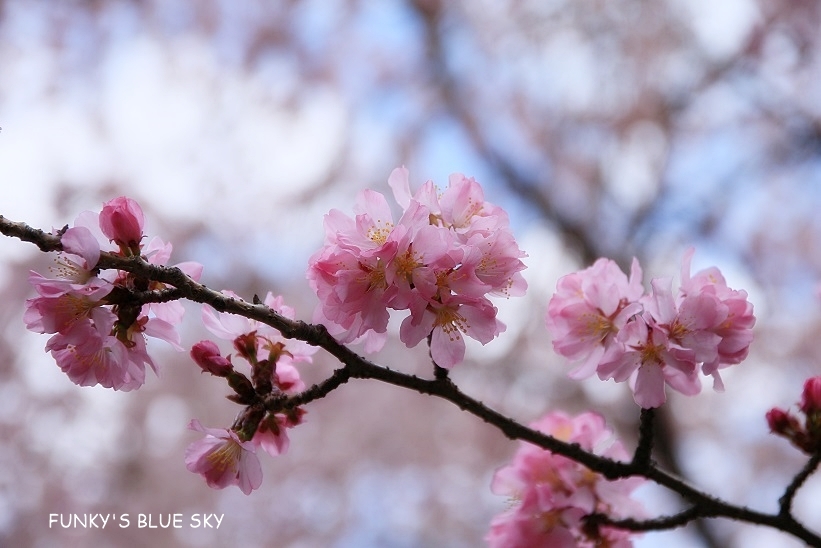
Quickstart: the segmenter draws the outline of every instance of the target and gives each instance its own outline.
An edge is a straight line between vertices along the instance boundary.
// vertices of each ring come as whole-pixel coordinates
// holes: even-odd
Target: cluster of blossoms
[[[487,295],[518,296],[524,293],[526,283],[520,273],[525,267],[520,259],[526,255],[519,250],[510,230],[508,217],[502,209],[485,201],[481,187],[476,181],[459,174],[450,175],[448,188],[440,194],[430,180],[411,195],[406,168],[397,168],[390,175],[389,184],[403,212],[396,224],[386,198],[378,192],[366,189],[358,196],[354,219],[335,209],[325,216],[325,246],[310,259],[307,278],[321,301],[314,320],[323,324],[342,342],[365,341],[367,352],[380,348],[385,339],[390,310],[409,310],[400,327],[400,339],[410,348],[430,336],[431,357],[441,367],[450,368],[464,359],[465,346],[462,333],[486,344],[505,329]]]
[[[204,305],[202,315],[203,324],[218,338],[231,341],[236,356],[250,364],[250,378],[234,368],[231,354],[223,357],[216,343],[209,340],[200,341],[192,347],[191,356],[204,372],[226,378],[235,393],[228,398],[247,407],[230,429],[205,428],[196,420],[191,421],[189,428],[207,434],[203,439],[194,442],[187,448],[185,458],[187,468],[193,472],[202,474],[211,488],[220,488],[235,484],[246,494],[259,487],[262,480],[262,472],[256,450],[260,448],[272,456],[283,454],[290,445],[286,430],[301,423],[305,412],[302,408],[296,407],[275,413],[268,411],[264,405],[272,397],[295,394],[306,388],[294,364],[311,361],[316,348],[300,341],[289,340],[287,351],[283,339],[276,330],[265,324],[236,315],[218,312]],[[282,298],[268,293],[264,301],[265,305],[286,318],[294,319],[294,310],[284,304]],[[233,292],[225,291],[226,296],[238,298]]]
[[[560,354],[580,363],[570,374],[575,378],[584,378],[596,373],[601,380],[629,381],[636,403],[644,408],[658,407],[666,401],[665,384],[686,395],[699,393],[701,386],[699,372],[713,377],[714,389],[723,390],[719,369],[742,362],[747,355],[755,319],[746,291],[730,289],[718,269],[713,267],[690,276],[691,248],[686,252],[681,272],[681,286],[674,296],[670,277],[651,280],[651,291],[645,294],[641,279],[643,272],[634,258],[629,279],[612,260],[600,259],[587,269],[565,276],[559,280],[556,292],[549,302],[546,323],[553,336],[554,349]]]
[[[368,189],[359,194],[352,218],[334,208],[325,217],[325,246],[310,258],[307,279],[321,301],[314,317],[342,342],[363,341],[368,352],[383,345],[391,310],[408,311],[400,326],[400,339],[410,348],[427,338],[434,363],[448,369],[465,359],[464,334],[486,344],[505,329],[489,296],[522,296],[527,286],[521,273],[525,266],[503,210],[485,201],[479,183],[458,173],[450,176],[448,188],[440,193],[430,180],[412,195],[406,169],[397,168],[387,181],[402,212],[397,222],[384,195]],[[723,387],[719,369],[741,362],[747,355],[755,319],[746,292],[730,289],[715,267],[690,275],[691,249],[685,255],[680,287],[674,294],[671,278],[653,279],[646,294],[638,261],[634,260],[629,278],[611,260],[601,259],[589,268],[562,278],[548,305],[546,320],[557,353],[580,363],[571,376],[629,381],[636,402],[643,408],[657,407],[666,400],[665,385],[689,395],[701,389],[700,374],[712,376],[717,390]],[[63,250],[50,279],[33,272],[29,279],[40,296],[26,301],[25,323],[31,331],[52,334],[45,348],[74,383],[132,390],[144,384],[146,365],[157,370],[146,348],[146,336],[158,337],[182,351],[175,326],[182,321],[183,305],[163,298],[164,285],[128,272],[100,269],[97,265],[103,250],[124,257],[141,257],[151,264],[166,265],[172,247],[155,238],[143,246],[143,212],[134,200],[122,197],[106,202],[100,214],[86,212],[59,234]],[[205,435],[185,449],[186,468],[203,476],[210,488],[237,486],[248,495],[263,482],[258,449],[274,457],[288,451],[288,430],[304,422],[305,410],[287,398],[306,389],[296,365],[311,361],[316,348],[300,341],[287,341],[267,324],[204,306],[201,321],[214,336],[231,343],[233,351],[225,355],[214,341],[204,340],[195,344],[189,354],[202,371],[225,379],[234,392],[228,398],[244,407],[230,428],[207,428],[194,418],[188,427]],[[630,497],[643,478],[610,480],[568,458],[524,442],[510,464],[495,472],[492,492],[511,497],[514,505],[494,519],[486,539],[491,546],[631,547],[632,532],[587,519],[595,513],[615,519],[644,517],[644,508]],[[628,455],[598,414],[585,413],[574,418],[555,411],[530,426],[535,429],[599,455],[624,460]],[[821,451],[821,376],[807,381],[800,406],[805,422],[777,408],[767,414],[771,429],[807,452]],[[294,319],[294,310],[269,293],[263,303],[284,318]],[[175,265],[196,281],[203,267],[195,262]],[[246,363],[243,373],[234,365],[237,359]]]
[[[586,516],[596,513],[604,514],[613,519],[642,518],[645,510],[630,495],[645,480],[637,477],[611,481],[568,458],[537,447],[528,443],[522,443],[511,464],[497,470],[492,481],[492,492],[511,497],[512,507],[494,518],[486,540],[491,548],[526,547],[540,547],[563,548],[608,546],[614,548],[626,548],[632,546],[631,537],[635,534],[630,531],[604,526],[595,526],[585,520]],[[600,415],[588,412],[573,418],[558,412],[552,412],[530,426],[535,429],[570,443],[577,443],[584,449],[613,459],[626,460],[627,454],[620,443],[616,441]]]
[[[801,400],[799,404],[799,409],[804,415],[803,423],[799,418],[785,410],[778,408],[773,408],[767,412],[766,417],[770,430],[775,434],[785,437],[795,446],[808,454],[815,454],[821,452],[821,375],[806,380],[803,389]]]
[[[53,334],[46,346],[60,367],[74,383],[83,386],[100,385],[117,390],[132,390],[144,384],[146,364],[156,371],[156,366],[147,352],[146,335],[168,341],[175,349],[182,350],[175,326],[181,322],[184,310],[179,302],[140,303],[131,296],[133,291],[156,291],[165,288],[162,284],[121,271],[98,271],[97,263],[103,250],[126,257],[142,255],[150,264],[165,265],[170,257],[172,246],[155,237],[147,245],[143,244],[143,212],[134,200],[121,196],[104,204],[100,214],[88,211],[79,215],[73,226],[59,233],[63,250],[56,259],[57,267],[51,269],[54,278],[47,278],[32,271],[28,279],[40,296],[26,301],[24,320],[28,329],[38,333]],[[176,265],[192,278],[198,279],[202,269],[200,264],[189,262]]]

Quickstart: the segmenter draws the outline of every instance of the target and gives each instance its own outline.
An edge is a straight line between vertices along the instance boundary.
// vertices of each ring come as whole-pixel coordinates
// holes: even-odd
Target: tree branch
[[[770,527],[791,534],[813,546],[821,546],[821,536],[807,529],[792,516],[790,506],[796,491],[818,466],[821,456],[815,454],[787,488],[780,501],[781,507],[778,514],[767,514],[731,504],[695,488],[682,479],[659,468],[651,459],[653,411],[643,411],[638,448],[631,462],[620,462],[585,451],[577,444],[571,444],[527,427],[463,393],[448,376],[437,373],[433,379],[425,379],[378,365],[360,356],[333,338],[325,327],[283,317],[263,304],[254,304],[219,293],[191,279],[178,268],[152,265],[140,257],[124,257],[103,251],[97,265],[98,269],[118,269],[175,287],[169,293],[141,292],[144,297],[155,298],[171,295],[212,306],[217,310],[256,320],[279,330],[284,337],[301,340],[324,349],[344,365],[325,380],[294,396],[273,395],[263,403],[270,412],[295,408],[325,396],[352,378],[373,379],[421,393],[442,398],[499,429],[508,439],[524,441],[569,458],[610,479],[642,476],[677,493],[692,504],[691,508],[673,516],[643,520],[623,520],[606,522],[612,526],[635,530],[671,529],[701,518],[726,518]],[[23,223],[11,222],[0,215],[0,233],[32,243],[45,251],[61,251],[60,236],[34,229]]]
[[[655,417],[655,409],[646,409],[642,408],[641,413],[638,444],[633,457],[632,462],[635,466],[646,466],[650,464],[653,444],[653,425]]]
[[[786,489],[784,494],[779,499],[780,510],[778,515],[787,516],[791,515],[791,509],[794,498],[798,490],[815,470],[816,470],[821,462],[821,453],[815,453],[807,462],[802,470],[795,476],[790,484]]]

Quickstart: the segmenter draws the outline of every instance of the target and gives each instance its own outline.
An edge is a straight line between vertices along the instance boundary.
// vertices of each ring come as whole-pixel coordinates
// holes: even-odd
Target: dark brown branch
[[[3,234],[37,245],[40,250],[45,252],[56,251],[62,251],[62,246],[59,236],[47,233],[39,229],[33,228],[26,224],[21,222],[13,222],[0,215],[0,227]]]
[[[641,413],[638,444],[633,457],[632,462],[635,466],[645,466],[650,465],[653,445],[653,428],[655,417],[655,409],[646,409],[642,408]]]
[[[97,266],[101,269],[118,269],[174,287],[174,296],[209,305],[217,310],[256,320],[279,330],[284,337],[297,339],[322,348],[344,364],[327,379],[292,397],[273,396],[263,403],[270,412],[294,408],[325,396],[352,378],[373,379],[447,400],[467,412],[494,426],[510,439],[524,441],[574,460],[609,479],[642,476],[679,494],[692,505],[690,509],[674,516],[652,520],[631,520],[611,521],[611,525],[634,530],[665,529],[677,527],[701,518],[726,518],[770,527],[791,534],[813,546],[821,546],[821,536],[807,529],[792,516],[789,507],[796,491],[819,464],[819,457],[815,455],[788,487],[781,501],[781,511],[776,514],[767,514],[731,504],[699,490],[680,478],[657,467],[649,457],[651,445],[650,424],[654,413],[642,413],[642,431],[636,455],[631,463],[612,460],[584,450],[577,444],[570,444],[525,426],[463,393],[447,376],[439,375],[432,379],[425,379],[380,366],[360,356],[334,339],[323,325],[313,325],[285,318],[263,304],[254,304],[216,292],[190,278],[177,268],[153,265],[138,257],[125,258],[111,253],[103,252]],[[0,233],[33,243],[43,250],[58,251],[62,249],[59,237],[0,217]]]
[[[699,509],[694,506],[679,513],[672,515],[643,520],[627,519],[615,520],[604,514],[591,514],[587,519],[590,523],[598,525],[606,525],[638,532],[643,531],[656,531],[673,529],[685,525],[690,522],[699,517]]]
[[[780,510],[779,515],[788,517],[791,513],[792,504],[795,496],[798,490],[804,483],[815,471],[821,463],[821,453],[815,453],[807,462],[802,470],[795,476],[790,484],[786,489],[784,494],[779,499]]]

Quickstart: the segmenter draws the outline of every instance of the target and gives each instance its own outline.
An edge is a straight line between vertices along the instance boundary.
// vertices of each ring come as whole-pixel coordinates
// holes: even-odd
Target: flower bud
[[[226,377],[233,369],[230,359],[224,357],[220,354],[219,349],[215,343],[209,340],[204,340],[195,344],[192,348],[190,354],[193,360],[205,371],[220,377]]]
[[[802,429],[796,418],[780,408],[771,408],[766,414],[766,419],[771,432],[788,438],[792,439],[796,433]]]
[[[821,414],[821,376],[817,376],[809,378],[805,381],[800,406],[801,411],[805,413],[808,417],[815,414]]]
[[[252,331],[249,333],[244,333],[236,337],[233,342],[233,346],[239,355],[253,364],[257,359],[257,331]]]
[[[100,227],[105,236],[115,243],[124,251],[129,250],[134,254],[139,254],[140,244],[143,234],[144,215],[140,207],[133,199],[122,196],[105,203],[99,217]]]

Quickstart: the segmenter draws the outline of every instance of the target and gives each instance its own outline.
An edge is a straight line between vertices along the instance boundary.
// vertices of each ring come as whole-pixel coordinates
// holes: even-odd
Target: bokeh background
[[[732,287],[747,289],[759,316],[751,359],[726,373],[726,393],[686,398],[673,394],[664,412],[658,458],[698,485],[732,501],[769,511],[804,460],[784,442],[768,434],[763,415],[769,407],[794,405],[805,377],[819,374],[821,241],[821,4],[812,0],[552,0],[76,1],[4,0],[0,7],[0,215],[46,229],[70,223],[78,213],[124,193],[140,201],[147,214],[146,232],[174,243],[173,261],[201,261],[207,286],[233,289],[242,295],[280,293],[308,321],[317,302],[303,279],[308,257],[323,243],[322,215],[333,207],[349,211],[362,187],[386,191],[388,173],[399,164],[409,167],[414,188],[431,178],[443,186],[452,171],[473,176],[483,184],[487,199],[508,209],[519,244],[528,254],[528,296],[497,303],[508,331],[485,347],[474,345],[452,376],[466,392],[526,423],[553,409],[600,411],[631,447],[638,412],[624,385],[566,379],[567,364],[553,354],[542,320],[557,278],[607,255],[625,266],[637,255],[649,277],[677,275],[684,248],[696,245],[695,268],[718,265]],[[28,244],[0,237],[0,543],[4,546],[85,546],[468,547],[481,545],[490,520],[507,502],[488,491],[493,471],[511,457],[517,444],[449,404],[372,381],[354,381],[308,408],[307,423],[292,431],[291,451],[276,459],[263,457],[264,486],[247,498],[234,488],[214,492],[184,467],[183,449],[199,436],[184,428],[191,417],[213,427],[229,426],[236,412],[225,386],[158,341],[150,344],[163,372],[136,393],[74,387],[42,350],[47,337],[24,332],[22,318],[28,268],[46,269],[51,260]],[[220,530],[81,529],[48,529],[48,513],[97,513],[225,513]],[[802,544],[766,529],[717,521],[643,536],[638,547],[798,547]],[[391,368],[430,375],[425,348],[405,349],[393,341],[372,359]],[[815,475],[796,499],[796,513],[809,525],[821,530],[821,479]],[[639,495],[658,513],[675,512],[683,503],[663,490],[647,487]],[[321,354],[302,373],[309,383],[330,375],[335,362]],[[189,345],[206,336],[191,305],[182,340]]]

